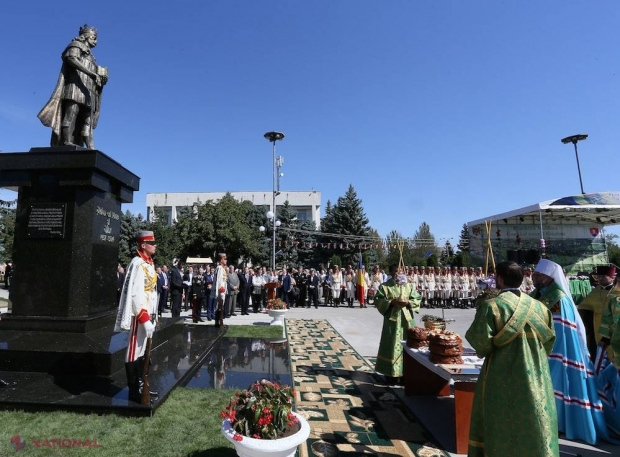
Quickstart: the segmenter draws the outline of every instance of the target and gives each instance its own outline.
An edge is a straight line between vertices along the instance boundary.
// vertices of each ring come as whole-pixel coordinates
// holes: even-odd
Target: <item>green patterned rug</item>
[[[297,412],[307,418],[311,426],[310,439],[298,449],[300,457],[371,456],[394,457],[398,456],[435,457],[449,456],[437,447],[431,435],[394,393],[391,388],[378,385],[373,367],[351,347],[345,339],[325,320],[285,319],[290,346],[291,368],[296,392]]]

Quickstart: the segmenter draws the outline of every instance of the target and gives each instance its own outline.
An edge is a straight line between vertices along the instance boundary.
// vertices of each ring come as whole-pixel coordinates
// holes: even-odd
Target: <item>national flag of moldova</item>
[[[360,257],[358,266],[357,283],[357,291],[358,299],[360,303],[360,306],[363,306],[365,304],[365,300],[366,286],[364,274],[362,260],[361,255]]]

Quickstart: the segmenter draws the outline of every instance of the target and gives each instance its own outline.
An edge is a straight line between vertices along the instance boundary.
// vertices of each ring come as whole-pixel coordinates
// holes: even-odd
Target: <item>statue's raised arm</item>
[[[49,100],[39,113],[38,117],[45,126],[52,128],[51,146],[79,146],[94,149],[93,131],[97,125],[100,111],[102,90],[108,79],[108,69],[97,64],[91,51],[97,44],[97,29],[86,24],[79,30],[79,36],[73,39],[62,54],[62,66],[57,84]]]

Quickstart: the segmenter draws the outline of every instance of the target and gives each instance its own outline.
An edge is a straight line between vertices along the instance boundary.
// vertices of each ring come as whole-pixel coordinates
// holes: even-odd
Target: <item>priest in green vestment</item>
[[[610,299],[615,297],[620,296],[620,288],[615,286],[616,267],[613,265],[600,265],[596,267],[597,285],[578,305],[578,311],[582,318],[585,327],[588,349],[592,360],[596,357],[597,350],[597,346],[601,339],[601,334],[599,330],[602,322],[602,316]]]
[[[376,371],[384,375],[388,384],[400,384],[403,373],[403,350],[401,341],[406,339],[406,329],[415,324],[412,312],[419,312],[421,298],[411,283],[407,282],[407,277],[398,270],[398,265],[390,265],[389,270],[391,277],[388,281],[380,285],[375,297],[375,306],[383,316],[383,325],[376,365]]]
[[[556,408],[547,355],[552,351],[555,340],[554,326],[551,312],[544,304],[519,291],[523,274],[518,264],[507,261],[498,264],[496,268],[496,283],[501,292],[497,297],[488,299],[479,305],[474,321],[466,333],[466,338],[480,357],[485,358],[476,387],[473,404],[469,438],[468,457],[550,457],[559,455]]]

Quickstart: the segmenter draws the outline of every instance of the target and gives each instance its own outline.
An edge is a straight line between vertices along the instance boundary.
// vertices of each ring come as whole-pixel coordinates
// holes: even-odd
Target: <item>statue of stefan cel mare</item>
[[[52,128],[51,147],[78,146],[94,149],[93,131],[97,125],[100,109],[102,90],[108,79],[108,69],[97,64],[91,51],[97,44],[97,29],[86,24],[79,29],[79,36],[73,39],[62,54],[62,66],[56,86],[48,102],[39,113],[38,117],[45,126]]]

